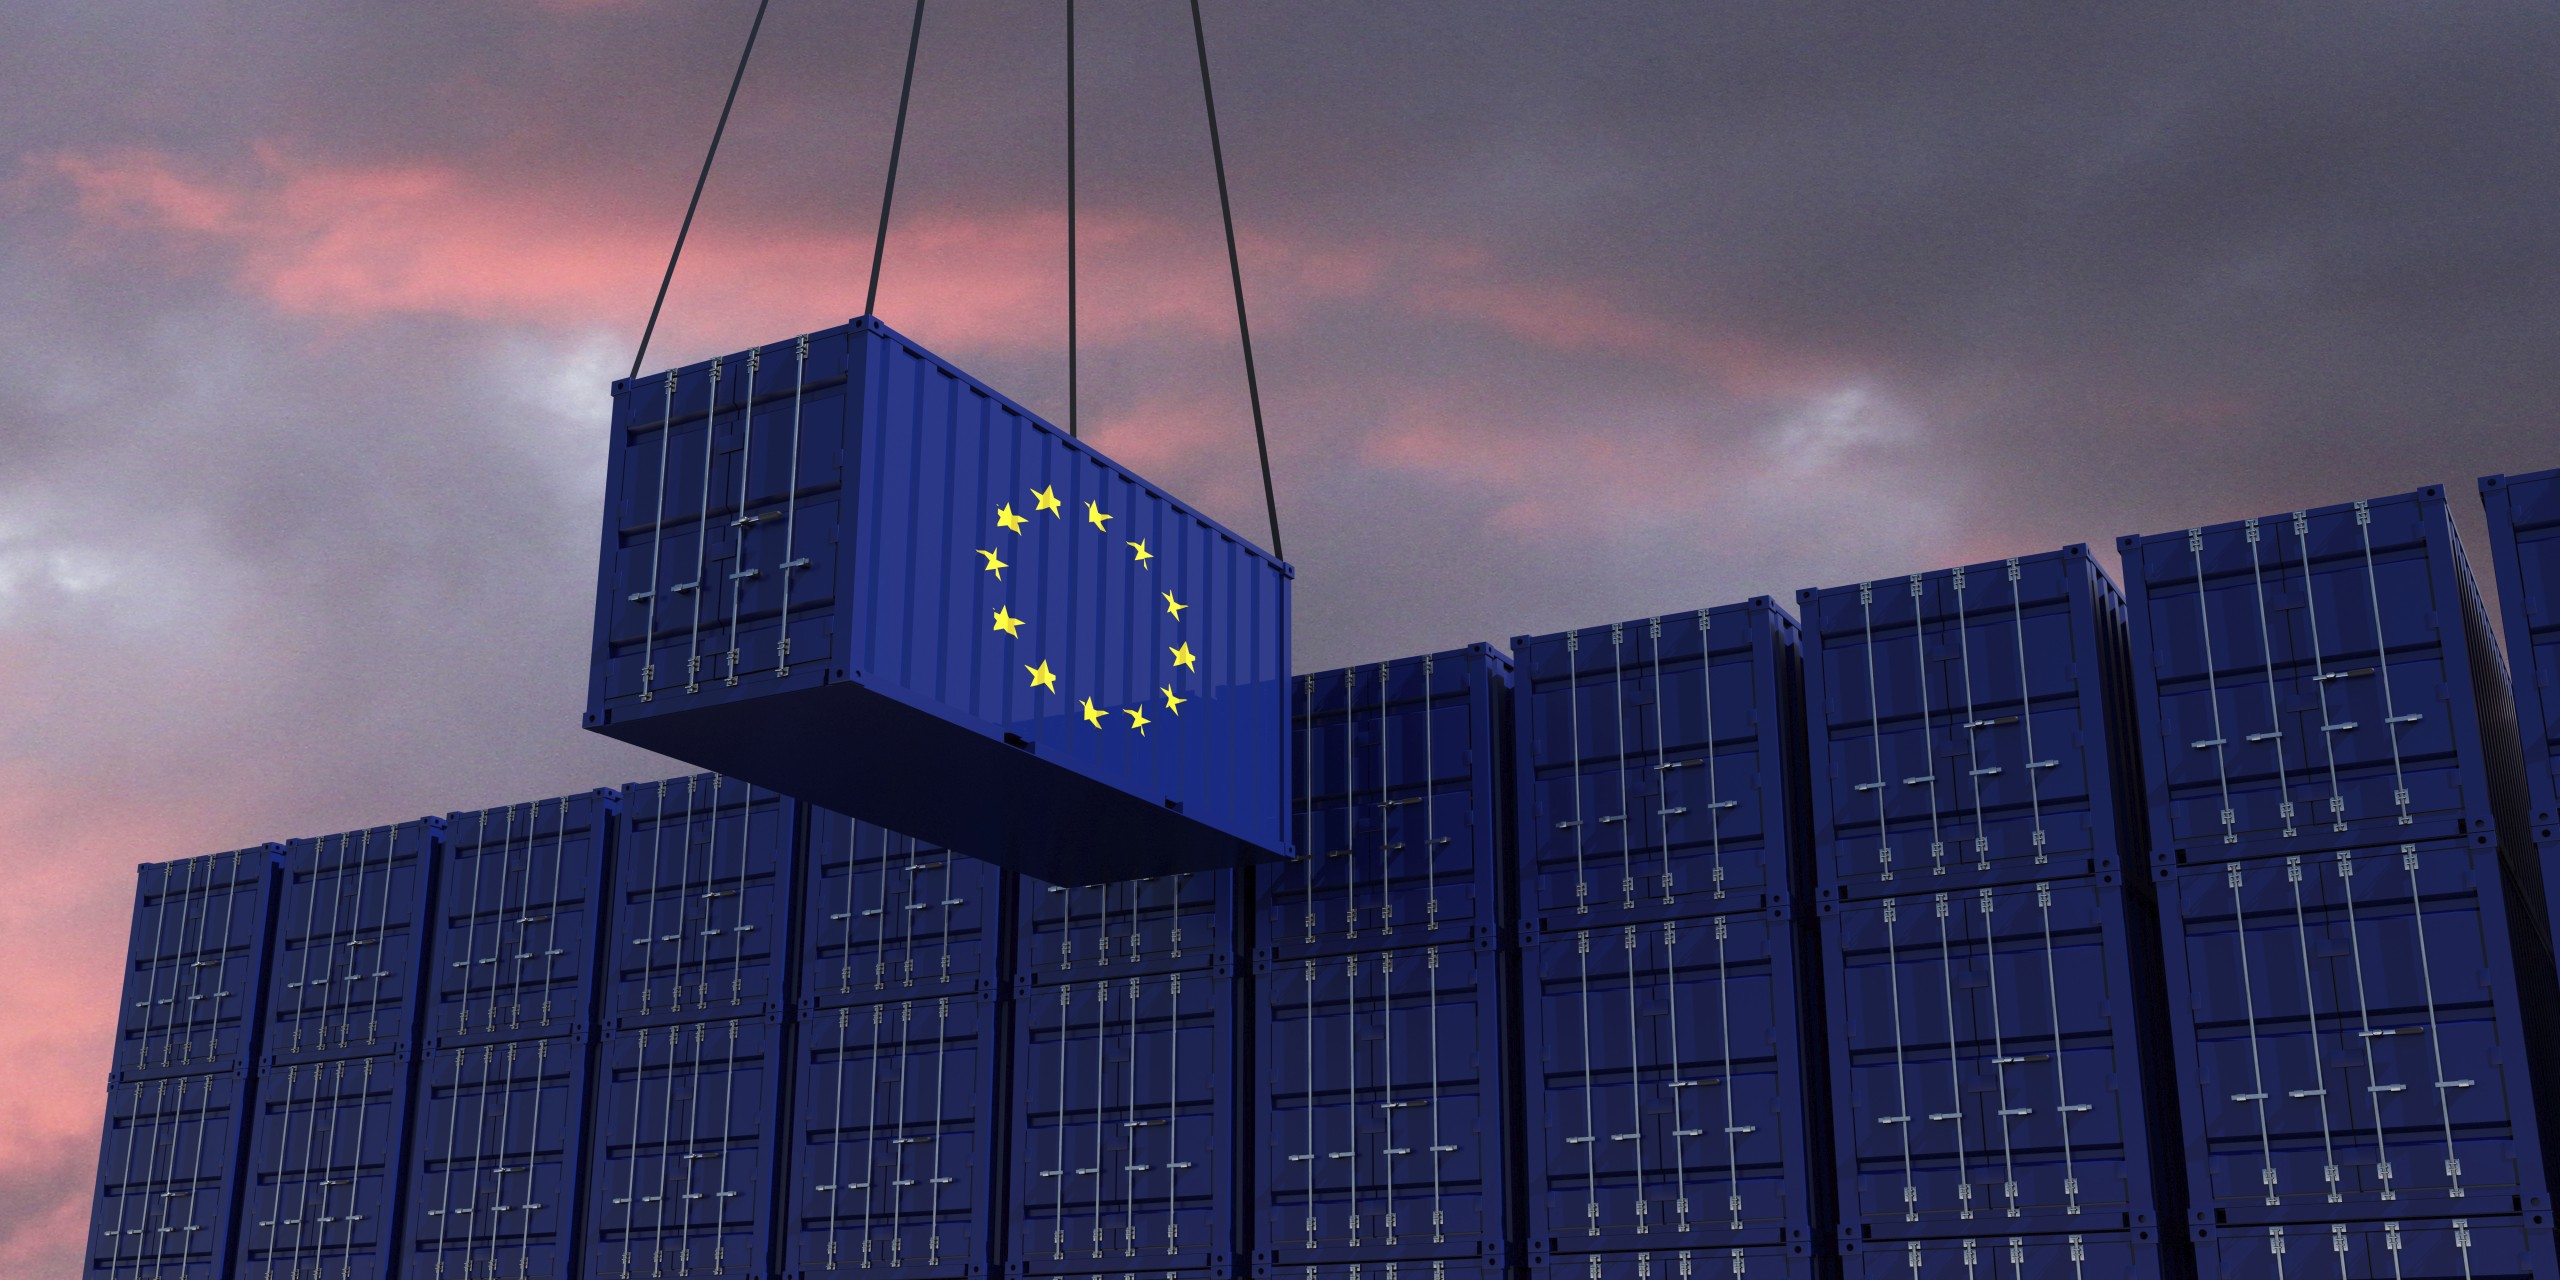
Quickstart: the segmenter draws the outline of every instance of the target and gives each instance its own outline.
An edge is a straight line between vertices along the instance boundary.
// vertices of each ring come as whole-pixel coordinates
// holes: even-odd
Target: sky
[[[2090,542],[2111,565],[2113,538],[2446,483],[2476,546],[2475,475],[2559,466],[2560,10],[2528,3],[2026,6],[1212,0],[1208,30],[1296,608],[1298,665],[1315,669]],[[459,0],[431,5],[19,0],[0,51],[0,903],[0,1275],[76,1274],[135,864],[666,775],[679,768],[580,730],[612,378],[625,372],[753,6],[738,0]],[[1080,8],[1082,407],[1087,440],[1249,536],[1265,528],[1187,13],[1169,0],[1087,0]],[[930,7],[877,312],[891,325],[1053,418],[1066,412],[1063,51],[1060,4],[941,0]],[[777,0],[648,360],[657,369],[839,323],[861,309],[909,10],[894,0]]]

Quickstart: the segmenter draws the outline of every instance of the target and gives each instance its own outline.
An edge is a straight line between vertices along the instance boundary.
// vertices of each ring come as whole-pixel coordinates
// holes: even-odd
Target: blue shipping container
[[[1531,1280],[1734,1280],[1827,1280],[1838,1273],[1834,1259],[1826,1252],[1817,1254],[1808,1244],[1787,1245],[1674,1247],[1576,1255],[1559,1253],[1550,1262],[1534,1256],[1527,1273]]]
[[[273,1065],[364,1055],[409,1053],[417,1043],[436,861],[446,827],[442,818],[427,818],[288,843],[280,893],[280,913],[267,970],[262,1062]]]
[[[789,956],[799,806],[784,796],[717,774],[627,785],[611,878],[612,931],[605,949],[604,1024],[608,1032],[721,1018],[781,1017],[790,1010]]]
[[[1826,1219],[1819,987],[1809,980],[1805,931],[1781,909],[1533,934],[1524,948],[1528,1128],[1524,1134],[1529,1244],[1534,1253],[1805,1245]]]
[[[1891,1242],[1857,1248],[1845,1256],[1844,1280],[2142,1280],[2190,1275],[2185,1249],[2161,1244],[2155,1231],[2147,1230],[2029,1235],[1987,1235]]]
[[[2273,1280],[2288,1276],[2340,1277],[2344,1280],[2552,1280],[2560,1275],[2560,1263],[2555,1263],[2551,1228],[2547,1220],[2510,1216],[2428,1220],[2352,1220],[2322,1224],[2220,1229],[2197,1232],[2198,1280]]]
[[[1254,1177],[1255,1267],[1288,1276],[1316,1266],[1400,1263],[1408,1274],[1428,1274],[1430,1261],[1470,1260],[1496,1270],[1511,1260],[1508,1173],[1513,1161],[1507,1081],[1517,1057],[1504,956],[1493,941],[1457,936],[1448,944],[1303,957],[1257,965],[1253,1133],[1260,1152]]]
[[[805,1011],[796,1036],[797,1070],[785,1210],[785,1270],[804,1277],[866,1268],[904,1277],[951,1278],[987,1275],[1002,1231],[997,1210],[1007,1109],[997,1091],[1002,1052],[1001,1005],[989,998],[938,996]]]
[[[603,789],[580,795],[449,815],[436,905],[426,1034],[429,1047],[588,1032],[594,1013],[599,950],[604,941],[606,868],[619,809],[617,793]]]
[[[785,1023],[766,1015],[633,1029],[607,1034],[600,1047],[583,1175],[586,1183],[580,1267],[595,1276],[738,1276],[759,1280],[772,1278],[781,1159],[789,1143],[784,1112],[788,1066]]]
[[[1737,604],[1513,641],[1520,686],[1516,701],[1522,891],[1526,915],[1549,933],[1583,927],[1595,911],[1619,920],[1751,911],[1785,906],[1802,895],[1808,882],[1801,795],[1801,644],[1797,622],[1766,597]]]
[[[594,730],[1058,882],[1086,883],[1270,859],[1288,852],[1288,795],[1289,567],[869,317],[792,341],[617,384],[587,721]]]
[[[1239,1068],[1238,983],[1216,972],[1114,976],[1041,988],[1018,979],[1014,1011],[1008,1267],[1017,1276],[1199,1271],[1230,1276],[1240,1247],[1244,1150],[1240,1121],[1246,1082]]]
[[[989,999],[1001,993],[1010,938],[1005,929],[1006,874],[993,865],[821,809],[804,810],[809,829],[799,948],[799,995],[817,1007],[946,996]]]
[[[2560,468],[2524,475],[2483,477],[2479,483],[2487,515],[2512,677],[2514,708],[2534,823],[2546,827],[2560,822]],[[2489,724],[2489,708],[2483,708],[2484,728]]]
[[[1817,876],[1823,896],[1870,898],[1936,892],[2117,870],[2146,851],[2145,814],[2135,772],[2123,599],[2083,546],[2055,552],[1798,594],[1806,621],[1805,695],[1810,724]]]
[[[1965,1236],[1996,1226],[2017,1234],[2153,1229],[2176,1204],[2175,1125],[2166,1094],[2162,1017],[2156,997],[2157,939],[2147,901],[2109,876],[1824,905],[1823,958],[1830,1005],[1830,1061],[1842,1235],[1853,1241]]]
[[[258,1073],[248,1161],[233,1257],[236,1280],[295,1280],[324,1274],[334,1280],[389,1280],[398,1275],[398,1238],[414,1064],[403,1054],[387,1054],[271,1065]]]
[[[110,1086],[83,1275],[98,1280],[219,1280],[226,1272],[239,1202],[244,1145],[242,1128],[249,1077],[247,1066],[238,1063],[221,1072],[120,1082]]]
[[[2189,1223],[2200,1226],[2548,1211],[2548,1097],[2538,1105],[2528,1035],[2546,1042],[2555,1017],[2552,974],[2486,834],[2467,839],[2158,869],[2176,1070],[2187,1142]]]
[[[2528,839],[2526,801],[2513,768],[2498,762],[2513,748],[2484,740],[2483,721],[2502,722],[2513,714],[2494,640],[2439,486],[2407,494],[2121,540],[2132,603],[2144,760],[2158,854],[2186,853],[2185,861],[2275,853],[2319,854],[2346,845],[2428,841],[2494,830],[2511,840]]]
[[[1014,934],[1018,980],[1037,985],[1085,983],[1135,974],[1209,970],[1231,973],[1235,962],[1239,912],[1234,896],[1236,873],[1205,871],[1086,886],[1059,886],[1024,877],[1017,890],[1023,923]]]
[[[590,1044],[584,1035],[563,1036],[459,1045],[427,1053],[420,1062],[406,1169],[400,1274],[417,1277],[574,1277],[584,1135],[594,1063]]]
[[[1256,870],[1259,939],[1262,950],[1284,961],[1303,955],[1496,938],[1507,920],[1509,798],[1504,750],[1509,728],[1511,663],[1486,645],[1301,677],[1296,681],[1297,847],[1307,853],[1293,864]]]
[[[112,1077],[116,1081],[225,1072],[255,1064],[272,911],[283,847],[271,845],[141,866],[116,1027]]]

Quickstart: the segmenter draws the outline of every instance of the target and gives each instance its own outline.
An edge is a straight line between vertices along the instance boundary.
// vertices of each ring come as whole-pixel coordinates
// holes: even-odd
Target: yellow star
[[[1145,717],[1141,707],[1126,708],[1126,714],[1131,717],[1132,727],[1136,729],[1144,736],[1144,727],[1151,722]]]
[[[1097,728],[1102,727],[1103,722],[1108,713],[1104,709],[1100,708],[1088,697],[1082,700],[1082,714],[1089,724]]]
[[[1061,503],[1054,493],[1054,487],[1046,487],[1031,492],[1036,504],[1035,513],[1046,512],[1063,519]]]
[[[1188,606],[1178,602],[1170,592],[1161,593],[1168,606],[1168,612],[1178,620],[1181,611]]]
[[[1196,673],[1195,655],[1191,652],[1186,642],[1169,650],[1175,666],[1193,669]]]
[[[1106,529],[1106,522],[1114,517],[1100,511],[1096,503],[1088,502],[1088,522],[1092,524],[1099,530]]]
[[[1056,677],[1045,660],[1036,666],[1026,666],[1025,670],[1029,673],[1031,686],[1037,688],[1043,688],[1056,693]]]
[[[985,568],[989,571],[994,572],[1000,580],[1002,568],[1007,567],[1006,563],[1000,560],[996,551],[982,549],[977,552],[986,558]]]
[[[1007,531],[1018,534],[1027,521],[1013,512],[1009,503],[1000,506],[996,516],[998,524]]]
[[[1178,697],[1168,685],[1160,689],[1167,702],[1167,709],[1170,714],[1178,715],[1180,705],[1189,699]]]
[[[1007,608],[1000,606],[994,613],[994,630],[1002,632],[1011,637],[1019,638],[1019,628],[1022,624],[1022,620],[1009,614]]]
[[[1133,549],[1135,561],[1143,564],[1155,558],[1146,548],[1145,539],[1127,543]]]

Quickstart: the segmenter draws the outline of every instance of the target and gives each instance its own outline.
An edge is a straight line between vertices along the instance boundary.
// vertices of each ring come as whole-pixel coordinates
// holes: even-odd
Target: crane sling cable
[[[770,1],[760,0],[745,42],[686,211],[634,359],[630,377],[638,379],[678,261],[687,238],[716,155]]]

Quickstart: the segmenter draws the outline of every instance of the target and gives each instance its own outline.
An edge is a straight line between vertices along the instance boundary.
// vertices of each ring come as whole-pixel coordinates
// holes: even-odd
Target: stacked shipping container
[[[2533,869],[2541,877],[2542,901],[2532,904],[2540,912],[2547,944],[2560,935],[2560,823],[2560,468],[2523,475],[2483,477],[2479,482],[2487,516],[2512,678],[2514,723],[2532,838],[2537,846]],[[2482,707],[2484,744],[2491,749],[2490,768],[2496,768],[2500,728],[2490,707]]]
[[[1553,1280],[1707,1274],[1778,1277],[1828,1274],[1827,1189],[1821,1183],[1821,998],[1802,912],[1807,896],[1798,625],[1763,597],[1741,604],[1513,641],[1519,676],[1517,753],[1525,1123],[1520,1137],[1528,1264]]]
[[[2541,873],[2528,844],[2503,667],[2439,488],[2123,541],[2131,598],[2165,967],[2171,990],[2179,1109],[2187,1130],[2188,1223],[2208,1275],[2263,1275],[2288,1252],[2324,1253],[2349,1274],[2551,1275],[2545,1144],[2552,1111],[2538,1093],[2526,1037],[2549,1034],[2555,983],[2532,907]]]
[[[2185,1242],[2163,1249],[2158,1226],[2175,1205],[2175,1132],[2154,1106],[2163,1051],[2149,885],[2121,870],[2145,846],[2134,762],[2122,599],[2083,547],[2041,555],[1802,594],[1817,874],[1829,1033],[1840,1238],[1854,1275],[1962,1276],[1979,1261],[2008,1273],[2080,1275],[2182,1267]]]

